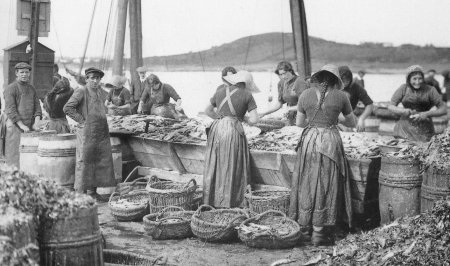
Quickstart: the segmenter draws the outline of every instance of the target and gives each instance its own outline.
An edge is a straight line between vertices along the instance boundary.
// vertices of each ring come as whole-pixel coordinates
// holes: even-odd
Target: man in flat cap
[[[31,66],[26,63],[22,62],[15,65],[15,70],[16,80],[7,86],[4,92],[5,106],[5,112],[7,116],[5,143],[5,155],[7,163],[20,168],[19,159],[19,151],[21,132],[38,131],[37,124],[38,118],[41,119],[42,113],[39,100],[37,96],[35,88],[30,84]]]
[[[108,126],[105,113],[104,102],[101,91],[100,81],[104,74],[102,71],[96,68],[89,68],[85,70],[86,82],[86,86],[77,89],[66,104],[63,109],[67,116],[78,122],[79,128],[77,131],[77,150],[76,155],[75,190],[86,193],[99,200],[103,200],[96,192],[97,187],[110,187],[115,186],[113,163]]]
[[[145,67],[141,66],[136,69],[139,75],[139,80],[135,80],[135,81],[131,83],[131,112],[132,114],[136,114],[142,94],[147,87],[149,87],[149,84],[146,78],[146,74],[147,70]],[[150,113],[150,109],[151,105],[147,100],[142,107],[143,111],[143,113],[149,114]]]

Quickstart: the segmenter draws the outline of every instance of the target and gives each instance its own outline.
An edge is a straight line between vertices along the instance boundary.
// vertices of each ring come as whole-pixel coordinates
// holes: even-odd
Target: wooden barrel
[[[56,181],[59,184],[66,187],[73,188],[75,177],[76,153],[76,134],[56,134],[58,135],[42,136],[39,141],[38,152],[38,160],[39,174],[46,178]]]
[[[380,189],[379,194],[379,205],[381,221],[381,224],[389,223],[400,217],[407,216],[413,216],[420,213],[420,190],[422,181],[422,177],[419,172],[420,171],[418,162],[400,158],[392,157],[382,157],[379,178]]]
[[[423,175],[423,179],[421,193],[421,213],[432,209],[436,200],[443,199],[450,195],[450,168],[443,170],[437,169],[431,166],[427,170]]]
[[[122,182],[122,147],[120,138],[116,137],[110,137],[111,149],[113,161],[114,174],[115,178],[117,184]],[[115,190],[115,186],[111,187],[98,187],[97,189],[97,193],[102,195],[109,194],[113,193]]]
[[[56,134],[56,131],[52,130],[50,131],[33,132],[25,133],[21,134],[19,150],[20,156],[20,170],[30,174],[36,174],[34,175],[40,174],[37,165],[37,153],[39,141],[39,137],[46,135]]]
[[[54,265],[67,266],[104,265],[103,256],[102,239],[98,220],[97,207],[79,209],[69,216],[55,220],[44,220],[40,226],[39,235],[40,265],[47,266],[56,266]]]

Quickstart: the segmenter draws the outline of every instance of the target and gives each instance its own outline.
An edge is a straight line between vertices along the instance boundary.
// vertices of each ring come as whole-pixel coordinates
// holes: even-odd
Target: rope
[[[244,69],[246,69],[247,64],[248,60],[248,56],[251,48],[251,44],[252,36],[251,34],[248,39],[246,54],[245,53]],[[255,18],[255,14],[258,7],[258,5],[259,1],[254,1],[256,2],[252,5],[256,8],[252,9],[254,10],[253,14],[252,25],[251,31],[252,33],[254,32]]]
[[[84,62],[87,50],[90,37],[93,21],[95,14],[97,3],[99,1],[95,0],[90,23],[87,37],[84,49],[84,51],[81,62],[80,68],[78,74],[80,76],[81,76],[81,72],[84,65]]]
[[[54,21],[55,19],[53,18],[51,22],[54,30],[55,31],[55,35],[57,42],[57,43],[59,50],[60,55],[60,59],[64,60],[64,58],[62,54],[62,51],[60,43],[59,38],[57,31],[56,24]]]
[[[100,69],[105,70],[105,68],[104,68],[106,63],[105,54],[105,49],[107,44],[108,34],[109,33],[111,17],[113,4],[114,1],[110,1],[109,15],[108,16],[107,25],[105,35],[104,42],[102,50],[101,59],[99,63],[100,65],[99,64]]]

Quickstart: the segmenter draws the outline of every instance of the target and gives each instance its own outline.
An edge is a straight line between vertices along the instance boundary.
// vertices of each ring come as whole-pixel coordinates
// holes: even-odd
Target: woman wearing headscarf
[[[182,104],[181,98],[172,86],[166,83],[162,83],[159,78],[159,77],[154,74],[150,74],[147,79],[149,84],[149,86],[145,88],[144,92],[142,94],[137,112],[140,113],[146,112],[143,109],[144,103],[148,101],[150,109],[150,114],[157,115],[168,118],[173,118],[177,119],[186,116],[182,112],[181,104]],[[176,102],[174,108],[170,101],[171,97]]]
[[[228,66],[223,69],[222,68],[221,75],[223,82],[223,84],[219,85],[217,89],[217,91],[224,87],[226,87],[230,85],[224,79],[225,76],[232,75],[237,73],[237,71],[234,67],[230,66]]]
[[[424,81],[424,74],[422,68],[416,64],[408,68],[406,79],[406,83],[400,86],[393,95],[388,109],[392,112],[401,115],[399,120],[394,127],[394,134],[395,136],[415,141],[425,142],[429,141],[435,132],[431,117],[438,117],[446,114],[446,107],[443,102],[441,96],[434,87],[426,85]],[[401,102],[404,107],[397,107]],[[437,110],[431,110],[432,107],[437,107]]]
[[[250,156],[246,136],[241,122],[244,121],[250,124],[254,124],[258,122],[257,107],[251,91],[258,91],[250,73],[246,71],[240,71],[235,74],[224,76],[223,79],[227,82],[227,86],[220,87],[210,100],[210,102],[205,111],[207,115],[215,120],[212,124],[208,137],[204,171],[203,190],[204,203],[221,208],[229,208],[242,206],[244,198],[245,187],[250,179]],[[248,112],[249,117],[243,116]],[[216,112],[213,108],[217,108]]]
[[[297,147],[297,155],[293,174],[291,190],[289,215],[301,225],[303,235],[308,237],[312,228],[312,243],[316,245],[325,244],[330,240],[324,227],[334,227],[338,221],[347,221],[351,227],[352,213],[348,174],[349,169],[347,163],[341,138],[336,124],[341,123],[348,127],[355,127],[355,118],[348,98],[342,90],[343,84],[339,76],[338,68],[333,65],[326,65],[311,77],[311,87],[300,95],[297,107],[297,113],[296,126],[305,127]]]
[[[67,120],[66,115],[63,110],[64,105],[65,105],[72,95],[74,91],[70,86],[69,80],[65,79],[61,79],[57,81],[53,89],[45,96],[44,101],[44,109],[47,111],[50,118],[45,130],[55,130],[59,134],[66,133],[70,133],[70,127]]]
[[[131,113],[130,107],[131,103],[131,94],[127,89],[122,86],[126,83],[126,78],[122,76],[113,76],[111,81],[105,85],[110,88],[110,90],[105,101],[105,105],[108,109],[108,114],[121,116],[130,115]]]
[[[307,88],[307,83],[296,75],[290,62],[286,61],[281,61],[277,66],[275,73],[280,77],[280,81],[278,83],[278,101],[271,107],[267,110],[260,113],[260,118],[261,118],[278,110],[286,103],[288,107],[287,119],[288,119],[290,125],[294,125],[296,118],[296,109],[298,98],[303,91]]]

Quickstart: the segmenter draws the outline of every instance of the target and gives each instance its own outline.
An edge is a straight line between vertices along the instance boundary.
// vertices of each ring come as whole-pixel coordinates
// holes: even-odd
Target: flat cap
[[[19,62],[21,63],[17,63],[15,66],[16,71],[18,69],[27,69],[31,70],[32,69],[31,65],[28,65],[30,64],[23,62]]]
[[[137,68],[136,71],[139,72],[147,72],[147,68],[143,66],[141,66]]]
[[[85,74],[86,76],[91,73],[96,73],[100,75],[100,77],[103,77],[104,76],[104,72],[99,69],[98,69],[94,67],[91,67],[85,70]]]

